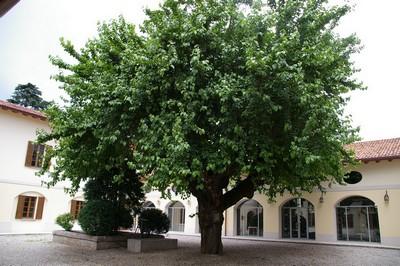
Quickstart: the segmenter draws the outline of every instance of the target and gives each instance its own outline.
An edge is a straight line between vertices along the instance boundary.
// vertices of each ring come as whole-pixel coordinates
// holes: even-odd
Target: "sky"
[[[57,83],[49,77],[57,73],[57,69],[50,64],[48,56],[53,55],[66,56],[59,44],[60,37],[70,40],[78,48],[83,46],[87,40],[96,36],[97,30],[97,21],[107,21],[122,15],[129,21],[138,25],[145,19],[144,8],[156,8],[162,0],[56,0],[22,0],[0,19],[0,99],[6,99],[10,97],[15,87],[19,84],[33,83],[41,89],[46,100],[54,100],[59,103],[62,93]],[[352,116],[353,126],[360,127],[360,135],[363,140],[369,140],[400,137],[400,87],[399,83],[400,73],[400,36],[398,28],[400,24],[400,17],[397,12],[400,8],[400,0],[347,0],[349,4],[354,5],[354,10],[342,20],[337,30],[340,35],[345,36],[352,33],[356,33],[364,47],[360,54],[355,55],[353,59],[357,68],[362,69],[356,76],[369,88],[364,91],[354,92],[350,94],[351,99],[346,108],[346,113]],[[345,0],[330,0],[334,3],[343,3]]]

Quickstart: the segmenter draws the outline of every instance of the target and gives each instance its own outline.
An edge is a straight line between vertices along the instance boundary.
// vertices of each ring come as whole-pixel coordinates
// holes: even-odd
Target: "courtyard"
[[[51,235],[2,235],[0,239],[0,265],[159,265],[283,265],[400,265],[400,250],[360,247],[350,247],[304,244],[269,242],[224,239],[224,256],[208,255],[199,254],[200,244],[200,237],[178,236],[179,248],[171,251],[137,254],[129,253],[124,249],[118,249],[94,251],[90,251],[51,242]]]

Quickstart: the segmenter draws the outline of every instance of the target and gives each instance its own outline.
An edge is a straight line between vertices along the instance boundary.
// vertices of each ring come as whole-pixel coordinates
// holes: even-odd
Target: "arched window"
[[[145,209],[152,209],[156,208],[154,203],[150,201],[146,201],[143,205],[142,208]]]
[[[282,238],[308,239],[315,239],[315,221],[314,206],[308,201],[304,199],[300,198],[290,200],[283,205],[281,210],[282,216]]]
[[[237,217],[237,235],[248,236],[263,236],[263,209],[261,205],[256,201],[251,199],[243,202],[238,206],[236,211]]]
[[[372,201],[367,198],[359,196],[352,196],[341,201],[336,207],[337,223],[337,236],[338,240],[355,241],[380,242],[380,234],[378,216],[378,211],[373,201]]]
[[[185,219],[185,209],[184,205],[180,202],[178,201],[174,201],[176,202],[171,202],[168,207],[168,217],[170,221],[170,231],[177,231],[182,232],[184,231]]]

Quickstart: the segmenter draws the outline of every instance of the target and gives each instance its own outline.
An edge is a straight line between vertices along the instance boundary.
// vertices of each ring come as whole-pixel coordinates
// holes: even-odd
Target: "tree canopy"
[[[46,101],[41,98],[42,93],[39,88],[35,85],[31,83],[26,83],[28,84],[19,84],[15,89],[10,99],[6,100],[12,103],[21,105],[25,107],[29,107],[34,109],[37,110],[43,110],[47,108],[49,105],[51,103]]]
[[[343,146],[354,141],[357,135],[343,111],[346,102],[345,93],[364,87],[352,77],[356,70],[351,59],[352,54],[359,51],[359,41],[354,35],[342,37],[333,32],[340,19],[351,10],[348,6],[328,6],[326,0],[303,0],[270,1],[265,5],[260,1],[216,0],[166,0],[158,10],[145,10],[148,18],[141,27],[141,35],[122,18],[99,26],[99,36],[87,42],[85,47],[78,52],[70,42],[62,40],[62,45],[67,53],[76,59],[76,64],[68,64],[59,57],[52,57],[52,62],[63,71],[56,76],[71,99],[67,107],[54,107],[47,112],[53,132],[44,139],[57,139],[59,144],[54,151],[57,161],[53,174],[54,182],[67,178],[72,179],[75,185],[88,176],[96,177],[103,166],[134,169],[147,179],[147,184],[163,192],[172,184],[181,195],[193,194],[197,199],[199,206],[199,219],[202,238],[202,253],[222,253],[221,232],[223,211],[244,197],[252,197],[257,190],[271,198],[286,191],[295,194],[321,187],[321,182],[340,182],[343,177],[343,164],[352,162],[352,156]]]

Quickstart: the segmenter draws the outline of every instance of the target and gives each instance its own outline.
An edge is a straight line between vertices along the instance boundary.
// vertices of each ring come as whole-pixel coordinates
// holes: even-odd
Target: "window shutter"
[[[16,213],[16,217],[14,218],[18,219],[22,219],[23,214],[23,210],[25,197],[21,195],[19,195],[18,198],[17,208]]]
[[[34,218],[39,220],[43,218],[42,217],[44,205],[45,198],[44,197],[40,197],[39,196],[38,201],[36,212],[36,217]]]
[[[33,152],[33,145],[32,141],[29,141],[28,144],[27,151],[26,155],[25,166],[31,167]]]
[[[71,200],[71,206],[70,213],[74,219],[78,218],[74,216],[76,216],[75,213],[77,202],[76,200]]]

